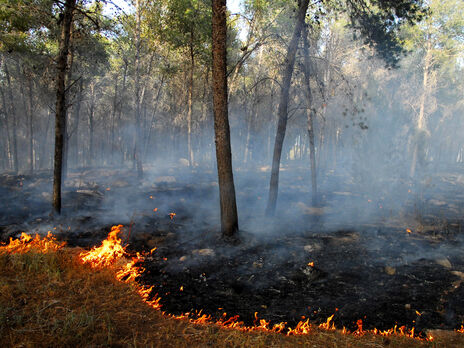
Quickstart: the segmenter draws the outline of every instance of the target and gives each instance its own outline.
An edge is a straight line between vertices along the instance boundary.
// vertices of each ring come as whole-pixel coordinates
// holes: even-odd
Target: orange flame
[[[89,263],[92,268],[105,267],[109,266],[113,264],[125,254],[125,248],[121,244],[121,239],[117,236],[121,231],[122,225],[118,225],[112,227],[110,232],[107,238],[103,241],[101,246],[95,247],[89,251],[80,253],[80,256],[83,263]]]
[[[34,238],[24,232],[22,232],[19,239],[14,239],[10,237],[9,243],[6,245],[0,245],[0,253],[26,253],[32,251],[43,252],[43,253],[56,251],[64,247],[66,243],[57,241],[55,236],[49,230],[47,236],[42,238],[37,233]]]
[[[171,221],[174,217],[175,215],[176,217],[176,213],[172,213],[174,212],[170,213],[169,214]]]

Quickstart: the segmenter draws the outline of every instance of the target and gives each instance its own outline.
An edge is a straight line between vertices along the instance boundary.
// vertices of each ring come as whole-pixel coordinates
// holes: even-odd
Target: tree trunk
[[[410,178],[414,177],[417,165],[419,155],[420,147],[424,146],[423,141],[424,136],[427,130],[426,128],[425,115],[425,104],[428,97],[429,91],[429,77],[430,69],[432,61],[431,42],[429,37],[426,44],[426,54],[424,60],[423,76],[422,93],[420,99],[419,115],[418,116],[416,132],[414,139],[415,144],[414,145],[413,156],[410,171]]]
[[[54,166],[53,189],[53,208],[56,214],[61,214],[61,191],[62,181],[63,159],[63,149],[65,132],[66,104],[66,95],[65,84],[67,65],[67,60],[69,45],[71,30],[71,24],[73,15],[73,11],[76,4],[76,0],[66,0],[63,16],[61,20],[61,31],[59,43],[59,53],[57,61],[56,97],[55,137]]]
[[[8,110],[3,85],[0,90],[3,106],[3,112],[5,116],[5,127],[7,138],[6,142],[7,144],[7,157],[8,169],[12,169],[13,156],[12,149],[13,147],[12,140],[9,123]]]
[[[135,125],[134,154],[134,160],[136,164],[137,176],[140,180],[143,176],[143,170],[141,158],[141,154],[140,143],[141,139],[140,134],[140,129],[141,125],[140,118],[140,103],[141,99],[140,72],[140,61],[141,39],[140,40],[141,32],[141,15],[140,0],[136,0],[136,24],[135,47],[136,51],[135,56],[135,77],[134,81],[135,85]]]
[[[79,138],[78,140],[79,134],[80,112],[82,101],[83,85],[83,81],[81,77],[79,84],[76,101],[75,103],[75,107],[73,107],[74,121],[74,127],[73,134],[70,135],[69,143],[71,144],[71,136],[74,139],[72,148],[74,153],[73,157],[75,162],[76,168],[79,164]]]
[[[64,182],[67,176],[69,163],[68,164],[69,154],[69,144],[70,136],[68,127],[69,123],[70,115],[68,115],[68,108],[66,114],[64,121],[64,130],[63,167],[62,181]],[[67,70],[65,84],[65,88],[69,88],[72,82],[72,67],[74,58],[73,35],[74,33],[72,20],[71,22],[70,34],[68,50],[67,63],[68,68]]]
[[[6,62],[4,62],[4,69],[8,87],[8,94],[10,101],[10,112],[13,119],[12,140],[13,144],[12,148],[13,158],[13,169],[15,173],[18,173],[19,168],[18,167],[18,160],[17,137],[17,128],[18,124],[17,119],[17,114],[14,100],[12,91],[11,80],[8,68]]]
[[[32,78],[30,75],[28,79],[29,99],[29,133],[29,151],[30,165],[29,170],[30,174],[32,174],[34,170],[34,143],[33,122],[33,115],[34,111],[33,98],[33,83]]]
[[[113,105],[111,117],[111,126],[109,134],[109,138],[108,140],[111,145],[111,153],[110,164],[113,165],[113,153],[115,146],[114,142],[115,140],[114,133],[116,116],[117,112],[118,104],[118,74],[115,74],[114,96],[113,101]]]
[[[213,67],[212,71],[213,81],[213,105],[215,136],[216,154],[219,186],[222,236],[227,238],[234,237],[238,231],[238,220],[235,191],[232,167],[232,160],[228,114],[227,76],[226,49],[227,26],[226,19],[227,13],[226,0],[212,0],[212,57]]]
[[[316,169],[315,146],[315,142],[313,122],[313,101],[311,88],[310,84],[311,72],[311,65],[309,53],[309,46],[307,26],[305,24],[303,27],[303,44],[304,66],[304,71],[305,81],[307,92],[308,105],[307,112],[307,119],[308,131],[310,154],[311,175],[312,193],[312,204],[316,206],[318,201],[317,190],[317,178]]]
[[[193,99],[194,77],[194,66],[195,61],[194,56],[193,28],[191,32],[190,43],[190,69],[189,74],[188,97],[188,101],[187,124],[187,133],[188,151],[188,155],[189,165],[191,168],[194,164],[194,158],[192,146],[192,141],[191,137],[192,129],[192,109]]]
[[[266,215],[271,216],[275,213],[278,191],[279,171],[283,144],[286,132],[289,92],[294,65],[295,57],[302,28],[303,27],[308,6],[310,0],[298,0],[298,9],[294,31],[289,45],[287,51],[282,77],[280,100],[278,110],[278,122],[275,140],[272,164],[269,195],[266,211]]]
[[[95,152],[94,147],[94,126],[95,100],[95,83],[92,82],[90,86],[90,101],[88,118],[89,126],[89,144],[87,156],[87,166],[92,168],[94,160],[93,162],[93,160],[95,155],[94,152]]]

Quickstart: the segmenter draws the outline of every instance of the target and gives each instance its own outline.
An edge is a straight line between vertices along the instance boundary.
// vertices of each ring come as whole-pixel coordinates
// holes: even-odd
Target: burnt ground
[[[154,285],[165,311],[176,314],[201,310],[219,319],[225,311],[230,315],[238,315],[247,324],[253,324],[255,314],[273,323],[286,322],[293,327],[303,316],[319,324],[335,313],[334,321],[338,327],[356,328],[356,321],[362,318],[364,328],[388,329],[396,325],[415,326],[417,330],[458,328],[464,321],[464,236],[461,231],[461,220],[464,198],[457,193],[461,189],[459,177],[451,174],[434,179],[434,186],[422,186],[420,190],[413,185],[401,182],[400,204],[391,204],[399,200],[384,192],[373,196],[350,184],[341,185],[338,177],[329,175],[321,185],[323,194],[320,207],[313,208],[301,201],[286,204],[293,197],[305,195],[306,178],[302,176],[281,187],[279,215],[273,220],[263,219],[259,213],[263,207],[265,194],[256,189],[268,174],[258,171],[237,180],[238,196],[242,230],[240,245],[227,244],[219,238],[217,222],[217,190],[213,173],[192,172],[182,177],[171,171],[150,176],[137,184],[129,172],[101,169],[71,174],[64,193],[64,214],[58,218],[49,215],[51,185],[50,173],[28,176],[1,175],[0,180],[2,203],[0,221],[0,237],[3,242],[22,231],[44,233],[51,230],[72,246],[91,247],[105,238],[111,226],[120,223],[125,226],[124,240],[132,252],[158,247],[144,262],[145,272],[139,281],[148,285]],[[172,211],[177,215],[171,220],[169,215]],[[385,185],[386,191],[391,190],[391,185]]]

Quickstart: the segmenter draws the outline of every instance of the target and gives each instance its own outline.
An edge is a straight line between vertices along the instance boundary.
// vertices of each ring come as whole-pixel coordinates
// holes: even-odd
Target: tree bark
[[[311,177],[312,191],[312,204],[316,206],[318,202],[317,189],[316,159],[315,156],[315,142],[313,122],[313,100],[311,88],[310,84],[311,72],[311,65],[309,53],[309,46],[307,26],[305,24],[303,27],[303,44],[304,66],[304,71],[305,81],[307,92],[308,105],[307,112],[307,122],[309,143],[310,153]]]
[[[282,77],[280,100],[278,110],[278,122],[274,146],[268,203],[266,209],[266,215],[271,216],[275,213],[278,191],[279,173],[282,150],[284,140],[286,131],[289,94],[289,92],[298,43],[304,23],[306,13],[308,8],[309,0],[298,0],[298,10],[296,19],[296,23],[290,43],[288,47]]]
[[[192,129],[192,109],[193,99],[194,77],[194,68],[195,64],[194,47],[193,29],[192,28],[191,33],[190,42],[190,69],[189,74],[188,97],[188,101],[187,124],[187,132],[188,154],[189,165],[191,168],[194,164],[194,158],[192,146],[192,141],[191,137]]]
[[[425,104],[429,94],[429,78],[430,68],[432,63],[431,40],[429,37],[426,44],[426,54],[424,60],[423,76],[422,93],[420,99],[419,113],[417,123],[416,133],[414,139],[415,144],[414,145],[413,156],[410,171],[410,176],[412,179],[415,175],[420,148],[420,146],[424,146],[423,142],[425,134],[427,130],[425,119]]]
[[[5,128],[7,137],[6,142],[8,170],[12,168],[13,155],[12,152],[13,145],[12,144],[12,140],[9,123],[8,111],[8,107],[7,105],[3,85],[1,89],[0,87],[0,93],[2,98],[3,108],[3,112],[5,116]]]
[[[64,182],[67,176],[69,163],[69,145],[70,135],[68,127],[69,123],[70,115],[68,115],[68,108],[66,114],[64,121],[64,131],[63,168],[62,181]],[[66,73],[65,84],[65,88],[69,88],[72,82],[72,68],[74,57],[73,37],[74,32],[73,27],[73,23],[71,20],[71,24],[69,42],[67,60],[67,66],[68,68]]]
[[[212,52],[213,100],[213,105],[215,136],[216,153],[218,176],[220,200],[221,224],[222,236],[227,238],[234,237],[238,231],[238,220],[235,191],[232,167],[232,159],[230,139],[230,132],[228,116],[228,102],[226,48],[227,26],[226,17],[227,13],[226,0],[212,0]]]
[[[8,94],[10,101],[10,112],[13,119],[12,139],[13,145],[12,143],[13,165],[13,169],[15,173],[18,173],[19,167],[18,160],[17,137],[17,124],[18,126],[16,108],[13,96],[11,80],[7,64],[4,61],[4,69],[8,87]]]
[[[29,170],[30,174],[32,174],[34,170],[34,143],[33,122],[33,115],[34,111],[33,98],[33,83],[32,78],[30,75],[28,78],[29,100],[29,149],[30,165]]]
[[[54,163],[53,192],[53,208],[55,213],[61,214],[61,194],[62,182],[63,160],[63,151],[65,131],[66,106],[66,93],[65,84],[67,65],[67,60],[71,30],[71,26],[76,0],[66,0],[63,15],[61,19],[61,31],[59,43],[59,52],[57,62],[56,96],[55,119],[55,140]]]
[[[135,55],[135,80],[134,78],[135,86],[135,127],[134,156],[134,160],[136,163],[137,176],[140,180],[143,176],[143,170],[141,158],[141,154],[140,143],[141,139],[140,134],[140,129],[141,125],[140,118],[140,105],[141,97],[140,74],[140,62],[141,38],[140,40],[141,32],[141,15],[140,0],[136,0],[136,22],[135,45],[136,52]]]

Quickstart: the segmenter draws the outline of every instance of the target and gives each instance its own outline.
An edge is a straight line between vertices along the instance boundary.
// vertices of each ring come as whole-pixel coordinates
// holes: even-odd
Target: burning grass
[[[0,346],[94,346],[113,345],[118,346],[189,347],[296,347],[300,346],[323,347],[377,347],[381,346],[400,347],[438,346],[457,347],[464,345],[463,336],[452,333],[430,342],[420,341],[398,336],[383,337],[369,333],[362,335],[346,335],[332,327],[329,320],[326,327],[311,328],[308,335],[287,336],[267,330],[266,322],[261,320],[254,330],[236,330],[215,325],[199,325],[192,323],[192,319],[164,315],[150,307],[160,308],[150,294],[150,290],[137,285],[133,280],[143,270],[136,267],[139,256],[122,267],[94,267],[82,264],[82,258],[91,254],[79,253],[78,249],[65,248],[55,241],[60,248],[39,249],[30,247],[18,248],[14,253],[6,246],[0,247]],[[22,245],[32,244],[32,239],[24,238]],[[105,244],[91,250],[96,255]],[[228,325],[225,320],[222,326]],[[206,318],[198,314],[198,318]]]

